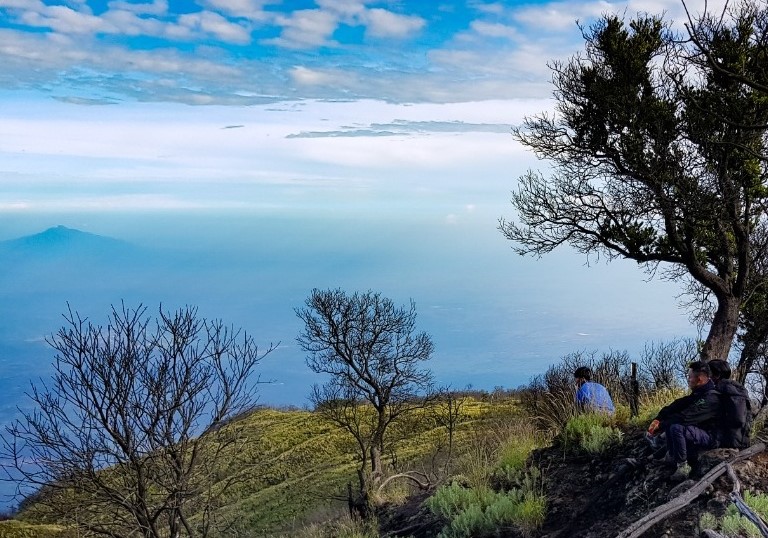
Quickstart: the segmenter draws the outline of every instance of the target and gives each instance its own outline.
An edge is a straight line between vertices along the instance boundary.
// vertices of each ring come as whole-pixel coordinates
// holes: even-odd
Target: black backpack
[[[730,379],[719,382],[717,388],[720,393],[721,413],[719,440],[719,446],[726,448],[736,448],[740,449],[747,448],[750,444],[750,436],[753,420],[752,407],[747,390],[741,385]]]

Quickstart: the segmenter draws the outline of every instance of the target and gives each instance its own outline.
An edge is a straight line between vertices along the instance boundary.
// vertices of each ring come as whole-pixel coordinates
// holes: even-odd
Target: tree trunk
[[[751,338],[747,338],[745,342],[738,361],[737,366],[733,371],[732,378],[736,381],[743,384],[747,374],[752,368],[757,357],[759,347],[759,343]]]
[[[371,464],[371,481],[374,486],[380,482],[383,473],[382,469],[381,454],[381,450],[378,444],[375,441],[370,448]]]
[[[718,297],[718,306],[705,343],[701,351],[701,359],[708,362],[709,360],[720,359],[727,360],[734,337],[738,327],[738,319],[740,304],[740,300],[732,296]]]

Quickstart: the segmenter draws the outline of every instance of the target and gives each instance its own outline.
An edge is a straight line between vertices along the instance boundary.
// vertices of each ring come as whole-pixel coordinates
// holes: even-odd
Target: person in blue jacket
[[[575,370],[574,377],[578,388],[576,394],[576,403],[578,408],[583,411],[592,412],[598,412],[610,414],[614,414],[615,408],[609,393],[605,387],[598,383],[591,381],[592,374],[590,368],[582,366]]]

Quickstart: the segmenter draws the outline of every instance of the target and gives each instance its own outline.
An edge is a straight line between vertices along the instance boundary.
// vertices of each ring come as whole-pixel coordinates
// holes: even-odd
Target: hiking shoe
[[[702,469],[700,464],[692,464],[690,465],[691,469],[689,474],[689,478],[696,480],[697,480],[701,479],[704,475],[705,474]]]
[[[690,465],[686,462],[677,464],[676,470],[672,474],[669,479],[674,482],[681,482],[685,480],[689,477],[691,470]]]

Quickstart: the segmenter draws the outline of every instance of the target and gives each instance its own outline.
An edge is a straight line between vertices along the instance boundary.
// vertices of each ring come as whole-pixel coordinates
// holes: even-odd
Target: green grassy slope
[[[289,535],[310,521],[323,519],[345,508],[342,498],[346,493],[346,484],[351,481],[356,486],[357,464],[353,440],[348,434],[316,413],[304,410],[279,410],[263,408],[227,426],[237,430],[240,441],[233,449],[239,451],[237,460],[245,459],[251,462],[247,478],[228,487],[219,511],[219,517],[237,523],[226,535],[260,536]],[[391,430],[397,469],[422,468],[437,451],[446,453],[446,429],[439,427],[429,411],[423,410]],[[468,399],[462,409],[463,419],[455,435],[456,453],[460,453],[477,433],[493,422],[517,414],[516,402],[509,400],[500,400],[492,403]],[[11,534],[11,526],[21,523],[0,523],[0,536],[65,536],[55,527],[39,528],[41,534]],[[244,469],[226,459],[215,463],[220,484]],[[33,506],[19,516],[27,526],[39,522],[42,515]],[[385,461],[391,466],[395,460],[385,456]]]

